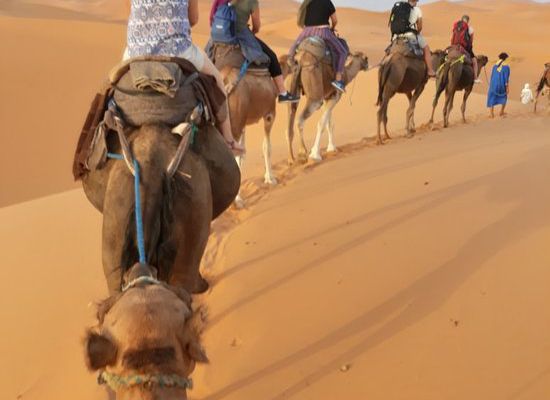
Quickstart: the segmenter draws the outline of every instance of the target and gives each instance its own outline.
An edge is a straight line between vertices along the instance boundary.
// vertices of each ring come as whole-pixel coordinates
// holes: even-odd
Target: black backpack
[[[396,35],[403,34],[409,32],[415,32],[409,21],[411,12],[413,8],[408,2],[402,1],[394,4],[391,12],[389,24],[391,31],[392,35]]]

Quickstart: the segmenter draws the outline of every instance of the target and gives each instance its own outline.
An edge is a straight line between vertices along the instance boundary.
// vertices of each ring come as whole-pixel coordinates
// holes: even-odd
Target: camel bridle
[[[98,376],[98,384],[102,385],[106,385],[111,389],[116,392],[122,389],[128,389],[136,387],[141,387],[147,390],[151,390],[156,387],[161,388],[178,388],[186,390],[191,390],[193,387],[193,379],[180,376],[176,374],[135,374],[124,376],[104,371]]]

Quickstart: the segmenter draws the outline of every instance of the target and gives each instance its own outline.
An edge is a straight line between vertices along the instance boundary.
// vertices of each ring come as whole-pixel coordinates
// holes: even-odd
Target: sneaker
[[[332,81],[332,86],[338,90],[339,91],[343,93],[345,92],[345,85],[343,81],[342,80],[338,81],[334,80],[336,81]]]
[[[298,96],[296,96],[287,92],[288,93],[283,94],[279,94],[278,98],[278,102],[281,103],[296,103],[300,101],[300,97]]]

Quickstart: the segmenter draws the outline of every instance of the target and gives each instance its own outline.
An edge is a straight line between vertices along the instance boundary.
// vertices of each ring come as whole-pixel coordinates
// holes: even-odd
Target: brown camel
[[[265,167],[264,182],[270,185],[276,185],[277,181],[273,173],[271,158],[271,132],[276,116],[276,101],[278,93],[275,85],[267,69],[252,66],[247,70],[245,75],[239,79],[241,66],[245,60],[239,47],[222,44],[214,44],[212,49],[213,61],[222,74],[228,94],[228,102],[233,135],[235,139],[245,148],[245,127],[263,120],[264,128],[263,155]],[[234,201],[239,208],[244,206],[244,201],[239,193]],[[237,165],[242,169],[245,156],[236,156]]]
[[[320,146],[322,134],[327,130],[329,141],[327,151],[332,152],[337,151],[334,141],[334,125],[332,121],[332,111],[342,97],[342,93],[335,89],[331,84],[334,79],[334,70],[331,60],[320,60],[313,54],[307,51],[303,51],[298,63],[299,77],[292,76],[291,91],[295,94],[301,88],[306,98],[306,104],[298,119],[298,129],[300,136],[300,149],[297,157],[304,162],[308,159],[308,154],[304,139],[304,128],[306,120],[322,107],[324,107],[323,114],[318,124],[317,134],[309,155],[309,159],[316,161],[322,161]],[[368,59],[361,51],[350,55],[345,69],[344,80],[347,85],[355,79],[359,72],[368,70]],[[293,147],[294,129],[298,103],[289,104],[289,116],[287,132],[289,163],[293,163],[295,160]],[[289,74],[288,55],[282,56],[280,62],[283,67],[285,74]]]
[[[99,371],[99,383],[105,384],[117,400],[133,400],[137,399],[158,400],[187,400],[187,389],[191,389],[192,383],[189,377],[193,371],[197,362],[209,362],[199,342],[199,337],[197,320],[198,314],[192,312],[191,297],[185,290],[168,285],[155,280],[154,271],[146,266],[137,265],[130,272],[137,270],[125,291],[112,296],[99,305],[97,315],[97,325],[87,331],[84,343],[87,365],[91,371]]]
[[[444,127],[448,127],[450,114],[453,107],[455,92],[464,90],[463,102],[461,109],[463,122],[466,123],[466,119],[465,114],[467,101],[474,87],[474,76],[473,65],[464,63],[464,57],[457,51],[450,53],[446,60],[439,69],[437,78],[436,93],[433,103],[433,108],[430,120],[432,124],[434,120],[434,116],[440,95],[445,91],[445,102],[443,110],[444,118]],[[488,62],[488,58],[483,55],[476,56],[478,63],[478,77],[482,68],[486,66]]]
[[[545,64],[545,69],[540,80],[537,88],[535,102],[534,106],[534,110],[535,114],[537,112],[537,108],[539,96],[543,93],[545,86],[549,88],[550,90],[550,62]],[[549,103],[550,101],[550,96],[549,98]]]
[[[427,68],[424,59],[406,56],[399,52],[395,52],[386,57],[382,62],[379,69],[379,92],[377,104],[379,106],[378,115],[377,131],[379,144],[383,144],[381,133],[381,123],[384,127],[385,139],[390,139],[387,128],[388,116],[388,105],[392,97],[397,93],[404,93],[409,100],[409,107],[406,114],[406,128],[407,132],[406,137],[412,137],[415,131],[414,114],[416,102],[424,90],[428,79]],[[433,52],[436,56],[432,57],[434,67],[438,68],[439,57],[437,52]],[[398,40],[397,45],[400,45]]]
[[[207,283],[200,278],[199,267],[209,234],[211,221],[230,206],[238,191],[240,183],[240,173],[231,153],[217,130],[211,124],[201,128],[195,137],[192,149],[188,150],[172,177],[166,172],[180,143],[179,136],[171,133],[170,129],[163,125],[146,125],[131,132],[127,135],[133,156],[141,167],[141,199],[147,263],[158,268],[160,280],[192,292],[206,291]],[[103,168],[88,173],[83,179],[84,191],[91,202],[103,215],[103,227],[102,254],[103,266],[110,294],[120,292],[124,272],[138,261],[134,215],[134,177],[123,161],[109,160]],[[120,145],[115,134],[108,136],[110,152],[120,152]]]

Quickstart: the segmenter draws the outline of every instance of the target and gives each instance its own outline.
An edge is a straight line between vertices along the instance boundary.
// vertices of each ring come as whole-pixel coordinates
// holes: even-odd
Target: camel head
[[[359,62],[359,66],[361,71],[367,71],[369,67],[368,57],[363,54],[365,53],[361,52],[355,52],[350,55],[352,62]]]
[[[116,400],[187,400],[187,389],[191,388],[190,376],[197,362],[208,362],[207,358],[199,342],[198,331],[191,307],[191,296],[184,290],[169,286],[156,280],[153,272],[142,265],[131,268],[140,270],[126,275],[133,279],[125,285],[125,291],[110,298],[99,305],[97,316],[98,322],[97,326],[88,330],[85,340],[85,354],[87,365],[91,371],[100,371],[99,382],[107,385],[116,395]]]
[[[478,55],[476,57],[478,61],[478,65],[480,70],[487,65],[489,60],[487,56],[483,55]]]

